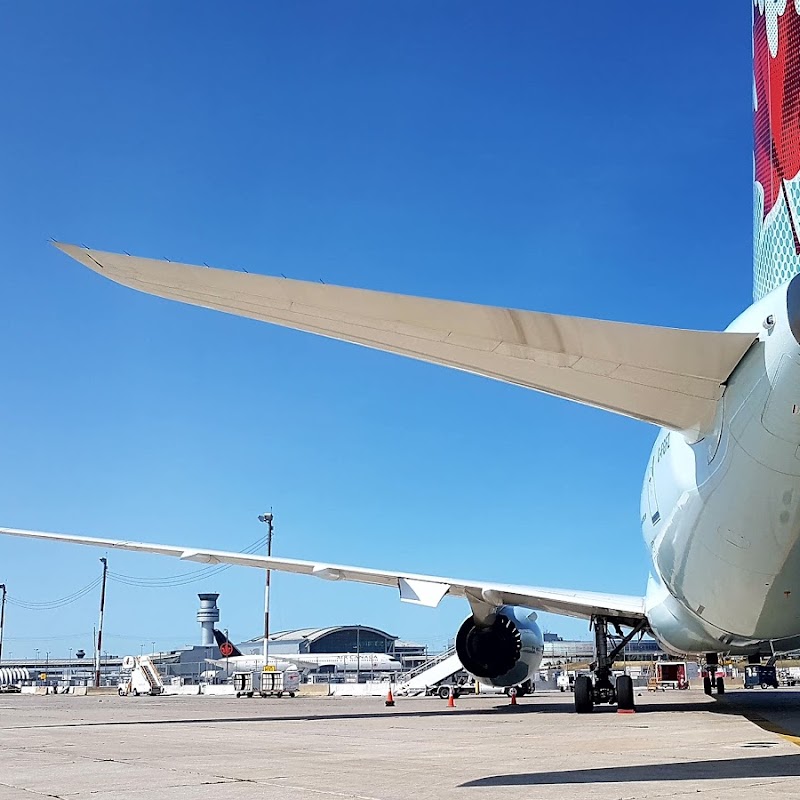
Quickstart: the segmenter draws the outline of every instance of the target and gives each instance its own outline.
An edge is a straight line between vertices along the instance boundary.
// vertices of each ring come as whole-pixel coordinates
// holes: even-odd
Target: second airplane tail
[[[224,658],[240,656],[243,654],[229,640],[225,634],[215,628],[213,632],[220,654]]]

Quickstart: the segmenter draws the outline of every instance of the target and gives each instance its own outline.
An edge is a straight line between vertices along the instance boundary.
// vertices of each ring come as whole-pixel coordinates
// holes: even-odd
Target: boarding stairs
[[[119,691],[121,695],[133,694],[138,696],[142,694],[157,695],[162,694],[164,690],[164,684],[157,668],[149,656],[127,656],[123,659],[122,666],[123,670],[129,671],[129,678],[120,682]]]
[[[453,647],[418,666],[398,676],[396,687],[397,694],[414,695],[423,693],[428,688],[436,685],[463,669],[461,661]]]
[[[150,687],[152,693],[157,694],[163,690],[163,683],[159,673],[155,665],[149,657],[140,657],[138,666]]]

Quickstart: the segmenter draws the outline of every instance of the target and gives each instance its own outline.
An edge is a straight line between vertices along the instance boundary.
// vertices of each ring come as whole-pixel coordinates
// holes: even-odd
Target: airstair
[[[423,693],[428,688],[436,685],[463,669],[463,666],[454,648],[450,649],[434,657],[411,670],[398,676],[396,690],[398,694],[414,695]]]
[[[130,674],[119,684],[119,695],[133,694],[137,696],[142,694],[157,695],[162,694],[164,690],[164,685],[157,668],[149,656],[126,656],[122,663],[122,669]]]

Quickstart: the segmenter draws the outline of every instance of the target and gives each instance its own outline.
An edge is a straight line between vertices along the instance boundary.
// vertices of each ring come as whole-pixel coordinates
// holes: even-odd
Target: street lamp
[[[266,571],[265,588],[264,634],[263,645],[264,667],[269,667],[268,655],[269,623],[270,581],[271,571],[268,567]],[[267,558],[271,557],[272,541],[274,529],[273,524],[273,516],[272,511],[258,516],[259,521],[268,525],[267,546]]]
[[[36,655],[36,660],[38,664],[39,658],[39,650],[38,648],[34,648]]]
[[[4,635],[4,619],[6,599],[6,586],[4,583],[0,585],[0,591],[2,591],[2,595],[0,601],[0,663],[2,663],[3,633]]]
[[[155,654],[155,641],[153,641],[151,642],[152,646],[152,653]]]

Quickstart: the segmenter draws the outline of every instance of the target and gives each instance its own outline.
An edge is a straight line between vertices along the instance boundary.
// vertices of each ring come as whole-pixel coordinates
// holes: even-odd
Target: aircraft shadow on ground
[[[715,780],[742,778],[760,779],[788,777],[800,777],[800,754],[729,759],[584,769],[549,772],[496,775],[474,780],[461,784],[460,788],[480,788],[512,786],[674,781]]]
[[[83,720],[74,722],[8,726],[8,728],[49,728],[111,726],[141,726],[242,723],[251,722],[265,722],[302,721],[307,722],[345,720],[390,719],[466,716],[482,717],[491,716],[520,716],[553,713],[573,716],[575,712],[571,703],[526,702],[513,706],[507,704],[478,707],[462,705],[453,709],[447,707],[445,703],[432,699],[430,708],[412,711],[403,709],[403,700],[398,700],[398,705],[393,709],[386,709],[380,705],[383,701],[375,697],[376,703],[371,709],[362,712],[273,714],[266,713],[247,715],[224,713],[223,709],[219,709],[222,713],[193,718],[122,720]],[[721,704],[709,703],[676,702],[640,707],[637,716],[665,712],[690,711],[702,711],[741,714],[736,708],[723,708]],[[595,709],[594,714],[616,714],[616,706],[600,706]],[[147,702],[147,698],[140,698],[138,702]],[[302,707],[302,700],[295,701]]]
[[[224,713],[230,709],[218,709],[223,713],[194,718],[95,721],[91,720],[63,723],[52,723],[41,725],[13,725],[8,728],[91,727],[95,726],[213,724],[257,722],[359,720],[386,718],[456,716],[474,716],[548,714],[575,715],[572,703],[546,701],[541,696],[523,700],[514,707],[508,703],[479,706],[459,706],[454,709],[448,708],[442,700],[430,698],[431,707],[419,710],[407,711],[403,709],[404,699],[398,699],[396,709],[383,709],[381,699],[375,697],[375,705],[363,712],[275,714],[262,714],[244,715]],[[648,715],[669,712],[694,711],[742,716],[769,710],[795,711],[800,715],[800,692],[772,691],[762,697],[742,692],[729,694],[720,702],[712,703],[687,699],[648,704],[644,696],[637,697],[637,715],[633,719]],[[616,706],[598,706],[593,714],[616,714]],[[302,708],[302,699],[295,701]],[[140,698],[139,702],[147,702],[147,698]],[[737,702],[737,694],[742,703]]]

